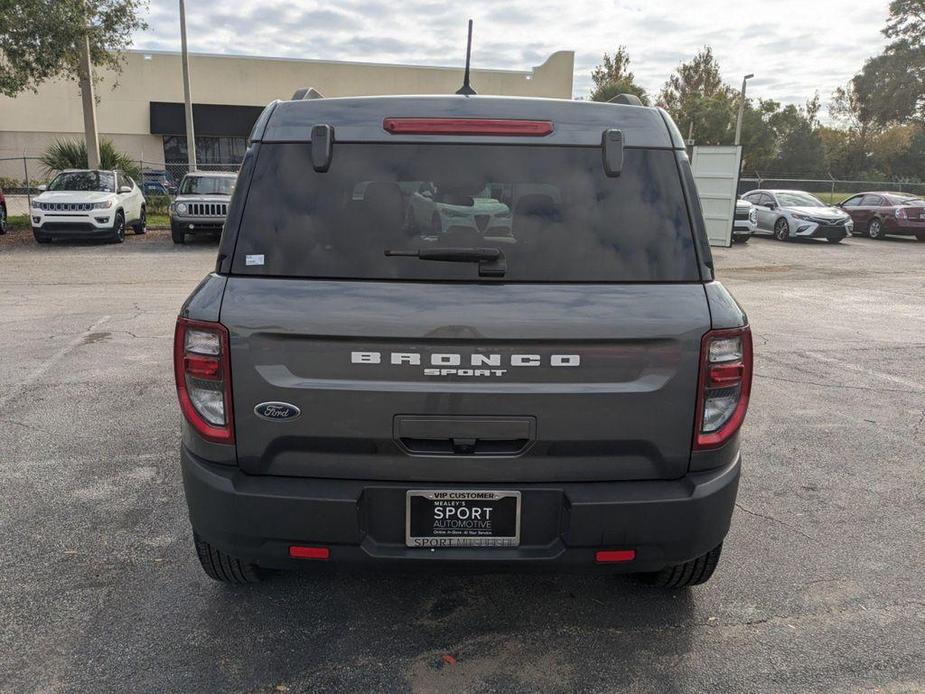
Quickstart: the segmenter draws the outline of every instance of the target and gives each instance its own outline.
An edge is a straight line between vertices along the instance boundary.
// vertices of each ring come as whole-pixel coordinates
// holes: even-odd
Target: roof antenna
[[[471,51],[472,37],[473,19],[468,19],[468,35],[466,61],[464,77],[464,81],[462,87],[456,91],[456,94],[463,95],[476,95],[477,93],[470,85],[470,67]]]

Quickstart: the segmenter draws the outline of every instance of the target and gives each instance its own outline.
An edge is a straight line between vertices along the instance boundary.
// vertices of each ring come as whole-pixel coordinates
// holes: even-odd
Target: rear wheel
[[[774,235],[777,240],[782,241],[788,241],[790,238],[790,230],[788,221],[784,218],[779,218],[775,224],[774,229]]]
[[[916,233],[916,237],[919,242],[925,242],[925,232],[921,233]]]
[[[5,206],[0,205],[0,235],[5,234],[7,227],[7,211]]]
[[[145,206],[141,208],[140,218],[137,223],[133,224],[133,230],[136,235],[146,233],[146,211]]]
[[[640,575],[641,580],[650,585],[663,588],[682,588],[702,584],[708,581],[714,573],[721,554],[722,544],[703,555],[683,564],[667,568],[657,572]]]
[[[883,240],[884,236],[881,220],[874,218],[870,222],[868,226],[868,234],[870,238],[878,240]]]
[[[260,569],[255,565],[232,557],[217,549],[194,533],[194,542],[198,558],[206,574],[214,580],[232,584],[243,584],[259,582],[261,580]]]

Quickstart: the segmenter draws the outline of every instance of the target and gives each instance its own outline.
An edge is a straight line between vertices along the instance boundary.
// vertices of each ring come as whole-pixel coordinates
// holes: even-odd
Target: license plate
[[[521,493],[516,491],[450,490],[409,490],[406,494],[406,545],[410,547],[514,547],[519,546]]]

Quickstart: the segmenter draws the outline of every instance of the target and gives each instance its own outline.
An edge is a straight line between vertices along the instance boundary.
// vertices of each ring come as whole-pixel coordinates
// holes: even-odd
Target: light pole
[[[195,171],[197,167],[192,103],[191,98],[189,67],[188,57],[186,25],[185,0],[179,0],[180,23],[181,33],[181,56],[185,103],[185,115],[189,172]]]
[[[741,132],[746,96],[746,88],[748,80],[754,77],[754,74],[746,74],[743,79],[738,113],[736,125],[735,140],[734,144],[737,146],[741,144]]]

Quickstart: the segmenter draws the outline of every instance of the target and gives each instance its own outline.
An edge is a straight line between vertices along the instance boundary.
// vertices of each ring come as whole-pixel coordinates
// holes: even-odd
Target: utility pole
[[[79,59],[79,87],[81,92],[85,132],[85,136],[88,164],[88,169],[100,169],[100,156],[93,77],[89,43],[90,19],[88,14],[85,19],[85,29],[78,48],[80,54]]]
[[[193,113],[191,97],[189,67],[187,43],[185,0],[179,0],[180,23],[181,33],[181,56],[185,103],[186,134],[189,172],[197,170],[195,136],[194,132]]]
[[[738,114],[736,124],[735,140],[734,143],[737,146],[741,144],[741,131],[745,105],[746,101],[746,88],[748,80],[754,77],[754,74],[746,74],[743,79]]]

